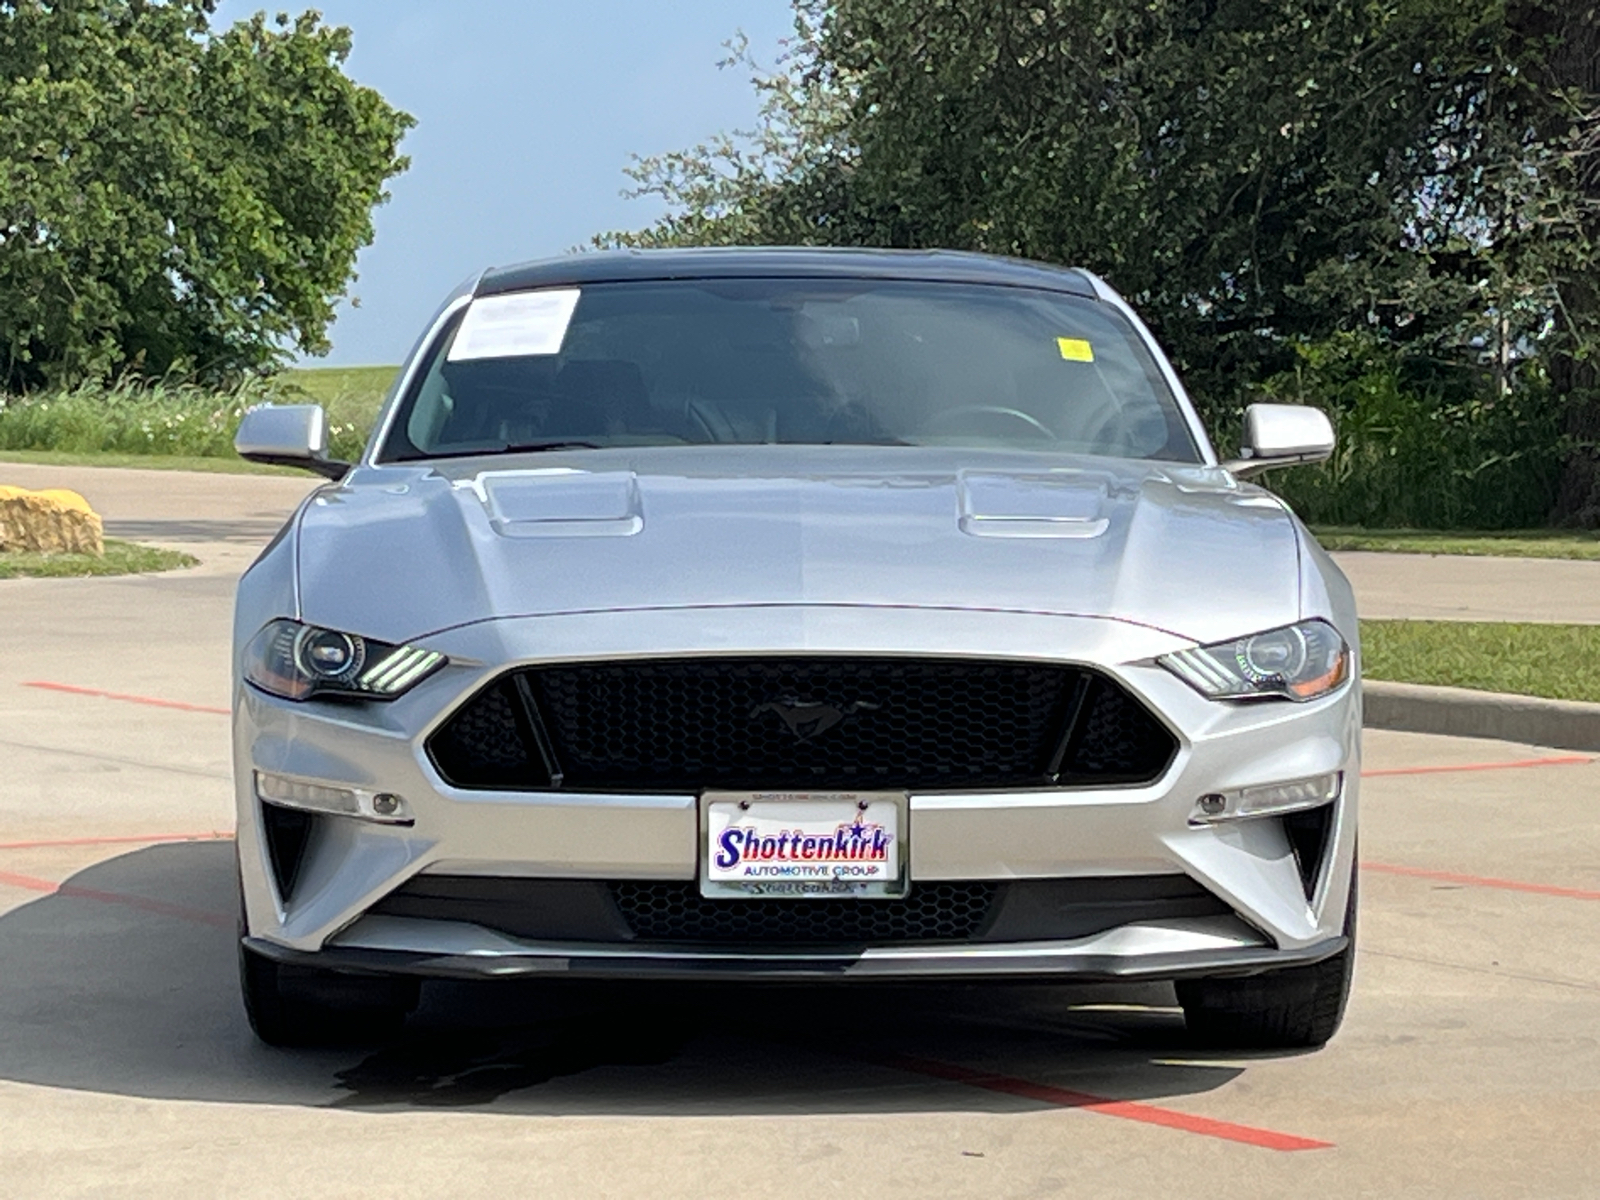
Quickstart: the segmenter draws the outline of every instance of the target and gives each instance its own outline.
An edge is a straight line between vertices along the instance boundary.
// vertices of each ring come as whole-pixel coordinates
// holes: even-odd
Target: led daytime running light
[[[389,694],[398,694],[417,682],[444,660],[442,655],[413,647],[399,647],[368,670],[359,680],[359,686],[365,690]]]
[[[257,771],[255,775],[257,795],[261,800],[286,807],[345,815],[357,815],[360,811],[360,804],[354,790],[298,780],[276,774]]]
[[[380,823],[409,825],[415,822],[405,800],[397,795],[298,779],[269,772],[255,771],[255,787],[258,800],[277,806],[330,815],[355,817]]]

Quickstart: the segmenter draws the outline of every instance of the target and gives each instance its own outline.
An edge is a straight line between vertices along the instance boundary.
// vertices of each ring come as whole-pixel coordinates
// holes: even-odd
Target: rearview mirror
[[[336,480],[344,476],[352,464],[329,459],[327,453],[327,422],[325,412],[319,404],[301,405],[266,405],[250,409],[242,418],[234,440],[235,451],[248,461],[303,468]]]
[[[1246,411],[1243,443],[1239,459],[1222,462],[1223,468],[1240,477],[1250,476],[1269,469],[1326,460],[1335,449],[1336,439],[1330,420],[1322,410],[1307,406],[1269,403],[1251,404]]]

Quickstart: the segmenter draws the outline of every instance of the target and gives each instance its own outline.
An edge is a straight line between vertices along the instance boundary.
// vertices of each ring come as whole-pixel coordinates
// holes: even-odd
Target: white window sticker
[[[580,295],[580,289],[570,288],[527,292],[478,298],[471,302],[448,355],[450,361],[559,354]]]

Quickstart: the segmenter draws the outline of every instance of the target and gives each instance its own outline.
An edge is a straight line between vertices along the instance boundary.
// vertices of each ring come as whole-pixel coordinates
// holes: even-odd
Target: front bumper
[[[294,950],[263,938],[246,937],[246,948],[281,963],[351,972],[465,979],[550,978],[767,981],[1022,980],[1067,976],[1083,980],[1167,980],[1192,976],[1244,975],[1319,962],[1344,950],[1349,940],[1341,934],[1288,952],[1269,947],[1228,921],[1162,926],[1131,925],[1078,941],[914,947],[877,947],[854,952],[800,951],[742,952],[730,950],[524,943],[469,926],[386,918],[367,918],[355,945],[340,938],[319,951]]]
[[[448,975],[562,974],[868,978],[1066,975],[1117,978],[1223,973],[1314,961],[1340,949],[1352,864],[1359,757],[1359,693],[1353,685],[1310,705],[1210,703],[1150,661],[1188,643],[1164,633],[1115,621],[1015,613],[859,608],[794,607],[580,614],[494,621],[447,632],[419,643],[449,655],[453,665],[391,704],[289,703],[240,685],[234,726],[240,858],[250,945],[265,954],[349,969]],[[1140,787],[911,794],[909,841],[911,882],[1185,874],[1226,903],[1236,916],[1202,928],[1128,925],[1079,941],[946,946],[889,946],[838,954],[661,949],[638,945],[530,944],[466,924],[369,916],[366,911],[415,875],[436,874],[529,878],[691,880],[698,871],[698,797],[461,791],[442,782],[422,746],[439,721],[506,664],[705,654],[895,653],[948,656],[954,647],[971,656],[1090,663],[1114,675],[1174,729],[1181,748],[1162,778]],[[410,827],[323,817],[288,900],[274,882],[252,777],[256,769],[404,796],[416,820]],[[1345,773],[1324,860],[1309,896],[1281,821],[1270,818],[1197,828],[1188,821],[1197,795],[1331,772]]]

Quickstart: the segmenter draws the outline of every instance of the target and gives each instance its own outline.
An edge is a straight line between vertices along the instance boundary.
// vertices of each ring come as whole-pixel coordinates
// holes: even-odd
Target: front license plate
[[[706,792],[702,799],[703,850],[700,877],[702,895],[709,897],[885,897],[904,896],[907,885],[906,822],[907,798],[903,792],[755,793]]]

